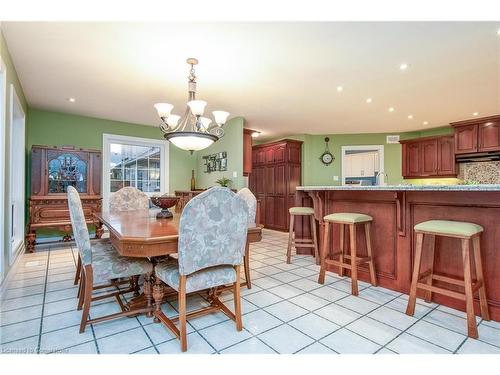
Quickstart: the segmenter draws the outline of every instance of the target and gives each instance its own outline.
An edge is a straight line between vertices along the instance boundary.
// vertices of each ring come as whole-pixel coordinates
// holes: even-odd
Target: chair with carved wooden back
[[[149,197],[144,193],[134,187],[124,187],[111,195],[109,206],[110,211],[125,211],[143,209],[149,209]],[[78,257],[77,266],[77,270],[75,275],[74,284],[78,283],[81,273],[81,261]],[[138,280],[136,278],[130,280],[131,286],[135,285],[136,289]],[[104,249],[96,248],[94,252],[101,250],[106,250]],[[121,281],[120,284],[126,283],[126,281]]]
[[[159,320],[179,338],[182,352],[187,350],[186,321],[189,318],[220,310],[236,323],[237,332],[242,330],[240,291],[240,268],[244,253],[248,228],[248,207],[244,200],[226,188],[214,187],[196,196],[187,203],[180,218],[179,229],[178,260],[171,260],[158,264],[155,269],[157,280],[153,289],[153,296],[155,300],[155,309],[154,316]],[[186,293],[215,288],[233,283],[234,303],[235,313],[231,312],[219,299],[216,293],[210,293],[210,306],[186,314]],[[156,293],[161,287],[159,280],[163,281],[178,292],[179,316],[171,319],[166,317],[160,308],[162,300],[161,293]],[[179,319],[179,328],[173,323]]]
[[[247,188],[242,188],[237,192],[237,196],[241,197],[247,204],[249,212],[248,219],[248,226],[255,226],[256,222],[257,200],[253,193]],[[250,261],[249,250],[250,250],[248,241],[245,247],[244,264],[244,268],[246,284],[247,288],[251,289]]]
[[[81,288],[79,300],[79,308],[83,307],[80,329],[80,333],[84,332],[85,328],[88,324],[96,323],[124,316],[134,315],[144,312],[148,312],[148,308],[132,310],[126,309],[120,296],[124,292],[120,291],[104,292],[93,296],[93,291],[99,289],[101,285],[107,285],[108,280],[129,277],[151,273],[153,269],[152,265],[148,260],[129,258],[120,256],[112,246],[110,242],[99,242],[100,246],[107,246],[107,249],[99,248],[97,252],[96,249],[91,243],[79,195],[76,189],[71,186],[67,187],[68,203],[71,222],[74,235],[82,265],[81,282]],[[122,311],[118,313],[91,319],[88,318],[92,301],[99,300],[112,297],[115,297],[120,306]]]

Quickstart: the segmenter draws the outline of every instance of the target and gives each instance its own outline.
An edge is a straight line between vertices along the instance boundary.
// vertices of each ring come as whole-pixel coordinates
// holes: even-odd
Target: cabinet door
[[[437,139],[426,141],[421,142],[421,176],[428,176],[437,175]]]
[[[295,195],[296,191],[296,187],[300,185],[301,183],[301,168],[300,164],[288,164],[288,177],[287,181],[288,185],[287,187],[288,189],[287,194],[294,195]]]
[[[264,167],[259,167],[254,169],[254,174],[251,175],[252,179],[254,179],[255,183],[255,189],[257,194],[263,194],[265,193],[264,174]]]
[[[495,151],[500,150],[500,122],[486,122],[486,123],[478,125],[478,149],[480,152]]]
[[[438,164],[437,169],[438,175],[456,175],[456,167],[454,149],[454,137],[442,137],[438,139]]]
[[[285,195],[286,193],[286,183],[287,185],[286,173],[285,164],[279,164],[274,167],[274,194],[281,196]]]
[[[406,158],[407,176],[412,177],[416,177],[420,176],[421,171],[420,148],[420,143],[408,143],[406,149]]]
[[[470,153],[477,152],[478,148],[478,125],[474,124],[474,125],[459,126],[455,128],[455,153],[457,154]]]
[[[260,148],[258,149],[257,150],[257,154],[256,156],[257,164],[264,164],[266,161],[266,149],[264,148]]]
[[[263,190],[266,195],[274,195],[275,193],[275,183],[274,166],[266,166],[264,167]]]
[[[287,222],[286,197],[282,196],[276,196],[273,201],[274,207],[274,228],[280,230],[285,230],[287,227]]]
[[[274,162],[284,162],[285,160],[285,156],[286,146],[287,145],[283,144],[274,147]]]
[[[273,147],[269,147],[265,149],[265,162],[268,163],[273,163],[274,161],[275,148]]]
[[[274,197],[270,197],[266,196],[265,201],[265,223],[266,227],[274,227],[275,219]]]

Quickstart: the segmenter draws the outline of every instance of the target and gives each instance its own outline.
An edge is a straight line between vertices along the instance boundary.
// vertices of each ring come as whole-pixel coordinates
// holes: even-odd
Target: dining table
[[[105,211],[94,213],[95,219],[101,222],[108,230],[111,243],[121,256],[150,259],[154,265],[165,258],[175,256],[177,252],[179,235],[179,225],[181,213],[174,213],[172,218],[156,218],[159,209],[140,209],[142,210],[118,211]],[[144,287],[142,293],[132,298],[125,307],[129,309],[148,309],[148,316],[152,316],[153,303],[164,303],[168,297],[176,295],[176,291],[165,284],[159,279],[155,277],[154,272],[144,275]],[[245,252],[245,256],[248,261],[250,243],[259,242],[262,238],[262,225],[249,224]],[[219,288],[215,290],[209,290],[209,296],[214,293],[220,293],[225,288]],[[247,286],[248,279],[240,285]]]

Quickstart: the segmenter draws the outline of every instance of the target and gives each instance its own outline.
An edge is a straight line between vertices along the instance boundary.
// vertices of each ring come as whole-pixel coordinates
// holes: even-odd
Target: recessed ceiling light
[[[405,63],[401,63],[403,64],[400,64],[399,69],[403,71],[408,69],[409,65],[410,64]]]
[[[255,131],[251,133],[251,137],[254,138],[260,137],[258,136],[262,133],[258,131]]]
[[[341,86],[337,86],[337,90],[338,92],[342,92],[343,91],[343,87]]]
[[[428,125],[428,121],[424,121],[423,124],[424,125]]]
[[[477,116],[480,114],[477,112],[473,112],[472,114],[473,116]]]
[[[407,119],[411,119],[409,120],[413,119],[413,114],[412,116],[411,114],[407,116],[409,118]]]
[[[372,98],[367,98],[366,101],[366,103],[371,103],[372,102]]]
[[[394,112],[395,110],[395,108],[393,107],[391,107],[387,110],[390,112]]]
[[[72,103],[75,102],[75,98],[71,97],[67,99],[68,101]]]

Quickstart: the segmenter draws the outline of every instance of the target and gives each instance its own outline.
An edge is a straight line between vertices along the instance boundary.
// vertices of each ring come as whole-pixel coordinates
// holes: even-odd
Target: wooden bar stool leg
[[[340,252],[339,261],[341,264],[344,263],[344,257],[345,237],[345,226],[344,224],[340,224],[339,234],[339,238],[340,244],[339,243],[340,248]],[[344,277],[344,269],[340,264],[339,267],[339,271],[338,273],[340,277]]]
[[[434,258],[434,254],[436,237],[435,235],[431,235],[429,236],[430,240],[429,252],[428,256],[430,267],[430,273],[427,278],[427,285],[432,286],[433,282],[433,278]],[[425,296],[424,298],[426,302],[430,303],[432,300],[432,291],[429,290],[425,292]]]
[[[352,295],[357,296],[358,294],[357,268],[357,256],[356,233],[356,225],[352,224],[349,224],[350,238],[351,265],[352,291]]]
[[[472,282],[471,274],[470,257],[470,239],[462,239],[462,253],[464,272],[464,286],[465,292],[466,310],[467,316],[468,336],[474,338],[478,338],[477,326],[475,318],[473,301]]]
[[[482,262],[480,246],[480,236],[474,236],[472,240],[473,242],[474,257],[476,270],[476,274],[477,282],[481,283],[479,290],[479,294],[481,315],[483,319],[489,321],[490,319],[486,294],[486,289],[484,283],[484,278],[482,266]]]
[[[294,222],[295,218],[294,217],[295,215],[291,214],[293,215],[290,215],[289,236],[287,252],[287,259],[286,263],[289,264],[291,263],[291,253],[293,240],[294,230]]]
[[[413,273],[411,283],[410,293],[407,307],[406,312],[407,315],[413,316],[415,308],[416,300],[416,296],[418,279],[420,272],[420,267],[423,244],[424,233],[417,233],[416,244],[415,257],[413,269]]]
[[[370,279],[371,283],[373,286],[377,286],[376,274],[375,270],[374,261],[372,253],[371,242],[371,224],[372,223],[369,222],[365,223],[365,238],[366,242],[367,254],[370,258],[369,263],[368,261],[370,275]]]
[[[321,262],[321,258],[320,260],[318,245],[316,229],[316,221],[313,214],[310,216],[311,228],[311,234],[313,242],[314,248],[314,252],[315,262],[318,266]]]
[[[328,222],[327,221],[324,225],[324,229],[323,238],[322,248],[320,256],[321,259],[320,264],[321,264],[319,276],[318,281],[318,283],[323,284],[324,284],[325,278],[326,266],[326,262],[325,262],[327,254],[328,248],[329,232],[330,226]]]

